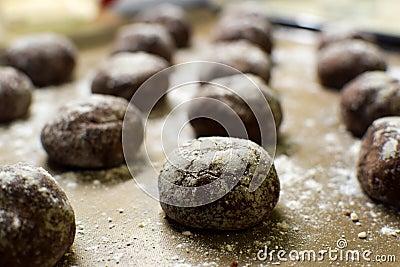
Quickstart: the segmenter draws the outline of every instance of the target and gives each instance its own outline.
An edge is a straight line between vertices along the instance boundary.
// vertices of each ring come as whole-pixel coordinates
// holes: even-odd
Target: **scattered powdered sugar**
[[[83,222],[78,220],[76,222],[76,233],[79,234],[84,235],[85,233],[85,226]]]
[[[285,183],[287,185],[285,186],[290,186],[299,182],[303,179],[301,175],[302,172],[304,172],[301,168],[293,163],[293,162],[288,156],[284,155],[279,155],[281,156],[276,157],[274,161],[275,166],[279,176],[281,183]]]
[[[373,122],[373,125],[387,125],[388,130],[398,131],[398,130],[400,127],[400,117],[386,117],[378,119]]]
[[[398,150],[398,140],[393,138],[389,137],[387,141],[384,144],[381,151],[381,155],[383,160],[388,160],[386,159],[394,158]]]
[[[184,231],[183,230],[182,235],[186,236],[190,236],[193,234],[189,231]]]
[[[361,140],[356,140],[351,146],[349,150],[349,151],[352,156],[352,157],[356,158],[358,157],[361,146]]]
[[[362,195],[362,190],[361,190],[356,177],[355,170],[346,169],[342,168],[332,168],[329,170],[333,173],[333,177],[330,180],[329,184],[331,188],[333,188],[335,193],[341,194],[350,197],[358,197]]]
[[[12,225],[15,230],[18,231],[19,227],[20,229],[21,223],[21,222],[18,217],[14,217],[13,220]]]
[[[400,235],[400,229],[396,228],[389,227],[387,226],[383,226],[380,231],[381,233],[385,235],[396,236]]]
[[[47,171],[42,168],[38,168],[25,164],[19,164],[18,167],[13,167],[9,170],[4,170],[0,172],[0,181],[3,186],[14,181],[14,180],[17,174],[18,175],[22,176],[27,187],[30,187],[35,186],[39,187],[41,181],[38,179],[36,179],[37,174],[43,175],[52,180],[54,179],[49,175]]]
[[[124,255],[124,253],[118,252],[120,253],[116,253],[113,257],[114,260],[116,264],[119,264],[121,260]]]

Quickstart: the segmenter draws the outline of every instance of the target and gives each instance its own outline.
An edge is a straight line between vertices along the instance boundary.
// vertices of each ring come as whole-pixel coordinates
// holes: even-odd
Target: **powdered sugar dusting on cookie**
[[[381,155],[382,155],[382,159],[386,160],[387,159],[394,158],[398,150],[398,140],[397,140],[393,138],[389,138],[385,143],[382,148]]]

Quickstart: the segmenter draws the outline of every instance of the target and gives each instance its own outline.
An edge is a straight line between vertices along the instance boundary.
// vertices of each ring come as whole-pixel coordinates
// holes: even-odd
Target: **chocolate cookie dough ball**
[[[31,103],[32,94],[32,90],[33,86],[29,78],[24,74],[11,67],[0,67],[0,123],[10,121],[22,117],[27,114],[29,107]]]
[[[357,173],[357,177],[362,188],[368,196],[377,201],[396,208],[400,209],[400,157],[400,117],[385,117],[377,120],[370,126],[362,140],[362,144],[360,152]]]
[[[91,88],[93,93],[114,95],[130,100],[134,94],[144,82],[157,73],[168,67],[169,63],[160,57],[143,52],[130,53],[126,52],[121,52],[113,56],[105,61],[98,70],[92,82]],[[169,79],[167,75],[161,75],[157,79],[157,84],[151,88],[154,92],[154,95],[162,95],[168,89],[169,83]]]
[[[224,64],[234,68],[243,73],[249,73],[254,74],[262,78],[266,82],[268,83],[270,79],[271,65],[269,56],[263,52],[260,48],[248,42],[249,41],[239,40],[241,41],[223,42],[216,44],[210,48],[209,54],[206,60]],[[215,64],[215,66],[200,71],[200,81],[209,81],[216,78],[237,74],[237,71],[220,64]]]
[[[135,52],[142,51],[157,55],[165,59],[170,63],[175,49],[174,42],[171,36],[165,27],[157,24],[139,23],[134,24],[128,25],[121,28],[112,47],[112,53],[125,52]]]
[[[333,88],[340,89],[347,83],[362,73],[369,71],[380,70],[386,70],[387,65],[383,56],[376,45],[364,41],[356,40],[347,40],[332,44],[320,50],[318,54],[317,63],[317,71],[319,79],[322,85]]]
[[[375,119],[382,117],[400,115],[400,107],[398,103],[400,103],[400,82],[391,77],[383,71],[375,71],[373,72],[367,72],[359,76],[344,87],[341,93],[341,111],[343,120],[348,130],[358,137],[362,136]]]
[[[171,4],[162,4],[155,7],[146,10],[141,13],[137,16],[136,20],[140,22],[154,23],[158,23],[162,25],[167,28],[168,32],[170,33],[174,40],[176,47],[180,48],[188,46],[190,42],[191,30],[191,26],[184,9],[179,6]]]
[[[225,230],[236,230],[245,229],[256,225],[266,219],[278,202],[280,190],[280,183],[270,156],[264,149],[249,140],[221,137],[209,137],[193,140],[179,147],[170,154],[159,176],[159,190],[161,207],[169,218],[185,226],[204,229]]]
[[[49,173],[42,168],[33,167],[27,164],[19,163],[17,164],[0,167],[0,266],[7,266],[22,267],[29,266],[52,267],[57,263],[72,244],[75,236],[75,219],[74,212],[66,195]]]
[[[143,139],[143,127],[140,113],[133,105],[129,105],[127,100],[118,97],[102,95],[93,95],[89,99],[82,101],[69,104],[61,108],[57,117],[45,125],[41,133],[41,142],[48,155],[50,160],[61,165],[72,167],[85,168],[108,168],[117,166],[124,163],[124,159],[122,147],[122,129],[123,121],[126,109],[129,107],[131,114],[137,113],[136,117],[131,115],[131,121],[127,122],[130,126],[137,129],[137,136],[131,136],[131,145],[135,148],[129,151],[137,151],[141,144]]]
[[[263,145],[276,141],[276,134],[282,122],[282,108],[277,94],[267,86],[263,80],[256,76],[238,74],[231,76],[225,77],[213,80],[209,84],[201,86],[191,105],[188,110],[188,116],[190,123],[198,137],[205,136],[228,136],[249,139],[259,144]]]
[[[214,41],[227,41],[242,40],[246,40],[258,46],[267,53],[271,53],[272,49],[272,29],[271,25],[266,23],[262,20],[257,18],[251,18],[239,19],[235,17],[231,16],[224,16],[217,25],[214,31],[213,35]]]
[[[55,85],[69,81],[71,79],[76,62],[76,48],[70,40],[63,36],[55,34],[37,34],[28,36],[22,37],[13,42],[6,51],[4,58],[5,64],[16,68],[28,75],[36,86],[42,87],[44,86]]]

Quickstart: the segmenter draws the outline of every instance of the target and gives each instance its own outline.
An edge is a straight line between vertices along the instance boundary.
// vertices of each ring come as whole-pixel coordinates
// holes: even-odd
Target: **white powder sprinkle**
[[[350,219],[355,222],[356,221],[360,220],[359,219],[359,216],[355,213],[354,212],[350,214]]]
[[[397,140],[393,138],[389,138],[385,143],[382,148],[381,155],[382,159],[385,160],[396,157],[395,156],[398,148],[398,142]]]
[[[358,232],[358,236],[360,239],[364,239],[367,238],[367,233],[365,232],[360,232],[359,234]]]
[[[380,232],[385,235],[387,235],[396,236],[400,234],[400,229],[393,228],[391,227],[385,226],[381,228]]]
[[[183,230],[182,235],[186,236],[190,236],[193,234],[189,231],[184,231]]]

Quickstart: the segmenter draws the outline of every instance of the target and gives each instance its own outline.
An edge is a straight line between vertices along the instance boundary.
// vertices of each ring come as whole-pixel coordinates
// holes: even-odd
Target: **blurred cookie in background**
[[[200,75],[200,81],[209,81],[216,78],[237,74],[237,70],[243,73],[250,73],[261,77],[267,84],[270,80],[272,64],[271,64],[269,56],[263,50],[249,42],[244,40],[239,40],[237,41],[217,43],[209,47],[208,53],[205,57],[205,60],[213,62],[220,63],[211,68],[201,70]],[[227,65],[235,69],[231,69],[224,65]]]
[[[192,27],[187,17],[185,10],[181,6],[165,3],[167,4],[162,4],[146,9],[138,14],[134,19],[139,22],[153,23],[157,23],[164,26],[169,32],[173,38],[175,42],[176,47],[179,48],[188,47],[190,44],[190,40],[192,31]]]
[[[160,56],[169,62],[171,62],[175,51],[175,45],[172,37],[165,27],[158,24],[140,23],[135,23],[133,24],[127,25],[120,28],[111,49],[113,54],[121,52],[136,52],[141,51]]]
[[[11,67],[0,67],[0,123],[12,121],[12,120],[23,117],[27,114],[31,103],[33,85],[31,81],[28,76],[21,72]]]
[[[339,42],[333,43],[318,51],[317,60],[317,75],[322,85],[339,90],[347,83],[361,74],[368,71],[380,70],[384,71],[387,67],[386,59],[377,46],[369,42],[358,40],[346,40]]]
[[[75,45],[66,37],[62,35],[51,33],[47,33],[43,34],[35,34],[21,37],[12,42],[6,50],[3,61],[5,65],[11,66],[21,71],[27,75],[37,87],[41,87],[60,84],[71,80],[77,59],[77,51]]]
[[[154,75],[167,68],[169,64],[166,60],[158,56],[146,53],[147,52],[136,52],[132,53],[128,52],[120,52],[105,60],[101,66],[97,70],[91,85],[92,93],[112,95],[122,97],[129,101],[142,84],[144,83]],[[158,95],[162,95],[167,91],[169,84],[169,79],[168,75],[159,75],[151,80],[154,86],[145,87],[153,92],[148,92],[149,94]]]

